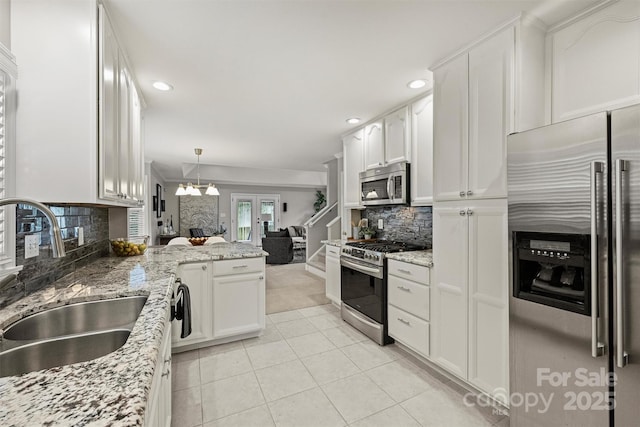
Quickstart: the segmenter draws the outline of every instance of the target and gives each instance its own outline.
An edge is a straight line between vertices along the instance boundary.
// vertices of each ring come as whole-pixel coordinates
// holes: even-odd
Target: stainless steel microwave
[[[409,188],[410,165],[406,162],[402,162],[365,171],[359,174],[360,181],[361,201],[364,206],[388,205],[397,204],[408,204],[410,195]]]

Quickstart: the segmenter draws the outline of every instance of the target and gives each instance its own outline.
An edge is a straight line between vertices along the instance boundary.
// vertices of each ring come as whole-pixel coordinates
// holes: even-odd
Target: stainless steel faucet
[[[2,206],[16,204],[25,204],[33,206],[45,214],[51,226],[50,228],[51,244],[54,259],[55,258],[63,257],[66,255],[64,247],[64,244],[57,219],[51,210],[43,204],[35,200],[18,198],[7,198],[3,199],[0,199],[0,207]]]

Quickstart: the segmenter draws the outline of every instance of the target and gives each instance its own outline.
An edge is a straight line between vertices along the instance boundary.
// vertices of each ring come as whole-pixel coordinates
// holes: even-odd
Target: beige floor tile
[[[298,310],[299,313],[304,317],[311,317],[326,314],[330,311],[325,307],[330,306],[332,306],[332,304],[323,304],[325,305],[321,305],[304,308]]]
[[[351,376],[361,372],[359,368],[346,356],[338,349],[303,358],[302,361],[318,384],[324,384],[335,381],[339,379]]]
[[[433,387],[414,370],[410,369],[408,364],[403,365],[398,360],[372,369],[365,372],[367,376],[388,394],[397,402],[402,402],[425,391],[434,389]]]
[[[321,332],[315,332],[315,333],[287,339],[288,343],[297,355],[300,358],[328,351],[336,348]]]
[[[202,424],[202,405],[201,390],[200,386],[190,388],[172,392],[172,426],[181,427],[187,427],[198,426]]]
[[[284,339],[284,338],[273,323],[271,323],[266,325],[266,327],[262,335],[258,337],[250,338],[243,340],[242,342],[245,348],[247,348],[258,345],[279,341]]]
[[[254,373],[248,373],[202,385],[202,395],[203,421],[208,422],[250,409],[264,404],[265,402],[263,395]]]
[[[277,365],[262,369],[256,370],[255,373],[264,395],[267,402],[275,400],[316,387],[317,384],[299,359]]]
[[[274,342],[250,347],[246,350],[254,369],[259,369],[275,365],[297,359],[296,355],[286,341],[282,340]]]
[[[192,360],[197,360],[199,357],[199,353],[198,349],[194,350],[184,352],[176,353],[172,353],[172,361],[175,362],[182,362]]]
[[[176,391],[201,385],[200,384],[200,364],[199,359],[176,362],[172,357],[172,390]]]
[[[201,384],[203,384],[249,372],[253,370],[245,349],[241,346],[239,350],[222,353],[214,354],[200,359]]]
[[[479,427],[488,427],[493,424],[488,421],[479,413],[468,407],[464,404],[461,396],[446,388],[439,390],[428,390],[400,404],[404,409],[424,427],[447,427],[451,426],[464,427],[470,426]]]
[[[282,336],[286,339],[304,335],[312,333],[317,331],[316,327],[313,326],[308,320],[303,318],[277,323],[276,326]]]
[[[362,342],[368,339],[365,335],[362,334],[358,331],[352,328],[337,327],[335,328],[326,329],[321,331],[336,347],[343,347]]]
[[[322,330],[333,328],[337,327],[342,326],[343,321],[335,316],[331,314],[327,313],[328,314],[324,314],[317,316],[309,317],[308,319],[317,329]]]
[[[254,408],[235,414],[213,421],[203,424],[203,427],[273,427],[274,425],[268,406],[265,405]]]
[[[345,420],[350,423],[369,416],[395,404],[393,400],[364,374],[356,374],[356,375],[321,386],[326,395]]]
[[[341,427],[347,424],[324,394],[319,388],[314,388],[270,403],[268,404],[272,415],[278,427]]]
[[[414,419],[403,409],[398,404],[389,408],[351,424],[350,427],[421,427],[419,423]]]
[[[217,354],[238,350],[243,348],[242,341],[235,341],[230,343],[214,345],[205,347],[199,349],[199,358],[207,357],[212,355]]]
[[[383,348],[372,341],[368,340],[349,346],[344,347],[340,349],[362,370],[365,371],[390,362],[396,359],[393,354],[386,352]]]
[[[272,322],[276,324],[280,323],[303,318],[302,314],[300,314],[296,309],[291,311],[287,311],[278,313],[270,314],[268,316]]]

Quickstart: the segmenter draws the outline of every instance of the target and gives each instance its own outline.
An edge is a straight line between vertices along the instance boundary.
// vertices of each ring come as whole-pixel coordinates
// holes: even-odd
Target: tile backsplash
[[[383,206],[381,207],[371,207],[366,209],[363,213],[362,217],[368,219],[369,227],[376,229],[376,238],[390,240],[401,241],[425,246],[428,248],[432,248],[432,207]],[[381,230],[377,229],[378,219],[382,219],[385,227]]]
[[[0,289],[0,308],[53,282],[80,267],[109,254],[109,208],[65,205],[49,206],[58,220],[65,245],[66,256],[62,258],[53,258],[50,246],[50,224],[42,212],[28,205],[18,205],[16,209],[16,265],[24,265],[23,270],[19,273],[17,282],[5,289]],[[24,244],[25,236],[31,234],[38,234],[40,238],[40,251],[38,256],[32,258],[24,259]],[[84,242],[83,246],[78,246],[78,227],[83,227]]]

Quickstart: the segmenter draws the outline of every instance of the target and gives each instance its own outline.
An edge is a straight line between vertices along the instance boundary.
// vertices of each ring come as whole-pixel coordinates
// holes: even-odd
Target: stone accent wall
[[[24,265],[23,270],[18,274],[18,279],[12,286],[0,290],[0,308],[24,296],[34,292],[100,257],[109,256],[109,217],[108,208],[77,206],[49,206],[58,220],[65,245],[66,256],[62,258],[53,258],[50,245],[49,224],[44,214],[38,210],[27,205],[18,205],[16,209],[16,265]],[[24,258],[24,237],[29,234],[39,234],[41,240],[39,256],[27,259]],[[78,227],[83,227],[85,244],[79,247],[77,237]]]
[[[184,237],[191,237],[190,232],[190,228],[202,228],[205,235],[210,236],[218,231],[218,218],[219,196],[209,196],[204,194],[201,196],[183,196],[179,198],[179,213],[180,211],[179,225],[180,235]]]
[[[363,213],[362,217],[368,219],[369,227],[377,229],[375,238],[398,241],[421,245],[432,248],[432,207],[426,207],[386,206],[382,207],[371,207],[366,209]],[[383,219],[384,223],[384,230],[377,230],[378,219]]]

